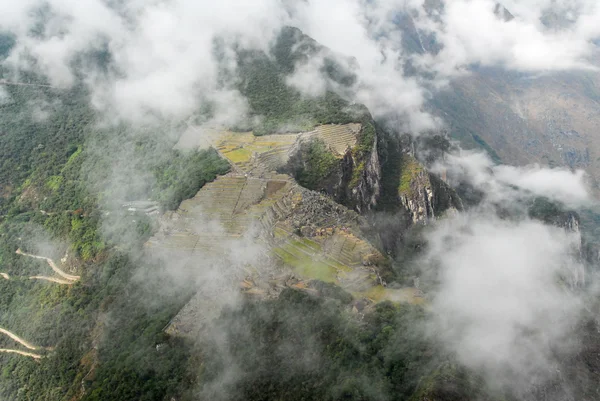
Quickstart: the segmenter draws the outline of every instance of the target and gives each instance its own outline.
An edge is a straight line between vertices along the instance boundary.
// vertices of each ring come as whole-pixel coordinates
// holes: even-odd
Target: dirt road
[[[46,261],[53,270],[54,271],[61,276],[66,279],[72,281],[76,281],[80,279],[80,276],[71,275],[63,271],[56,265],[52,259],[42,256],[30,254],[23,252],[19,249],[17,249],[16,253],[23,256],[26,256],[38,259],[46,260]]]
[[[10,276],[6,273],[0,273],[0,276],[7,280],[10,280]]]
[[[38,279],[36,280],[43,280],[52,282],[65,285],[71,285],[75,282],[74,281],[70,281],[54,277],[42,276],[32,276],[28,278],[32,280]]]
[[[5,353],[13,353],[29,357],[36,359],[41,359],[42,357],[41,355],[28,352],[21,351],[12,349],[0,349],[0,352]]]
[[[40,84],[36,84],[20,82],[8,81],[5,79],[0,79],[0,85],[4,85],[23,86],[44,87],[52,88],[54,87],[50,85]]]
[[[31,350],[36,350],[39,348],[35,346],[22,339],[16,335],[7,330],[0,328],[0,333],[7,335],[9,337],[27,348]]]

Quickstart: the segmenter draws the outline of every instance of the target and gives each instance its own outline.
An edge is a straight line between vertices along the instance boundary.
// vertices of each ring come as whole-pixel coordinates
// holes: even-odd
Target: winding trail
[[[34,258],[39,259],[46,260],[46,261],[52,269],[54,271],[61,276],[67,280],[73,282],[79,280],[80,276],[71,275],[66,273],[59,268],[57,266],[52,259],[42,256],[35,255],[22,252],[19,247],[16,252],[17,254]]]
[[[0,333],[7,335],[9,337],[15,341],[19,343],[25,347],[31,350],[36,350],[39,348],[35,346],[22,339],[16,335],[7,330],[0,328]]]
[[[10,280],[10,276],[6,273],[0,273],[0,276],[7,280]]]
[[[11,349],[0,349],[0,352],[5,353],[13,353],[29,357],[36,359],[41,359],[42,357],[41,355],[33,353],[27,352]]]
[[[54,277],[42,276],[32,276],[28,278],[31,280],[43,280],[52,282],[65,285],[71,285],[75,282],[74,281],[70,281]]]

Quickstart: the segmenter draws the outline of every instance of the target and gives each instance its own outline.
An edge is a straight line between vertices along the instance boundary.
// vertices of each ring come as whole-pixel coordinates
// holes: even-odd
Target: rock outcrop
[[[351,151],[347,153],[344,162],[344,166],[351,166],[350,174],[346,173],[346,177],[351,176],[350,180],[342,184],[347,184],[347,195],[351,203],[358,212],[363,212],[373,209],[377,204],[381,191],[381,184],[382,174],[380,160],[377,147],[378,145],[377,136],[374,136],[370,152],[362,157],[362,159],[355,157]]]
[[[420,163],[411,155],[406,154],[402,156],[400,180],[398,187],[398,194],[400,202],[406,211],[410,214],[413,224],[425,224],[430,220],[441,216],[448,211],[453,211],[462,210],[463,206],[461,200],[453,189],[449,186],[440,178],[426,170],[424,166]]]
[[[302,143],[292,149],[288,164],[283,170],[289,172],[303,185],[309,189],[324,193],[328,195],[337,202],[357,211],[363,213],[373,209],[377,204],[380,194],[382,176],[375,125],[368,116],[362,124],[347,124],[352,130],[353,137],[351,141],[345,132],[319,134],[317,129],[317,134],[307,133],[301,137]],[[340,147],[340,140],[346,148]]]

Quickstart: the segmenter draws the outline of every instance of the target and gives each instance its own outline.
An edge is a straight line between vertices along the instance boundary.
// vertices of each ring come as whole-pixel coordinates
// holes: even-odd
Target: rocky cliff
[[[363,151],[351,152],[347,152],[342,166],[345,180],[343,182],[346,186],[346,195],[357,211],[362,212],[370,210],[376,206],[381,192],[381,184],[382,174],[380,160],[378,152],[378,143],[376,135],[370,135],[363,133],[365,137],[363,140],[365,149],[370,143],[370,148],[368,152]]]
[[[382,175],[375,124],[371,121],[369,115],[362,124],[352,124],[359,127],[354,132],[354,138],[345,141],[346,148],[342,149],[335,145],[342,140],[344,133],[340,132],[323,135],[306,135],[306,139],[298,146],[293,149],[288,163],[282,170],[291,174],[297,179],[299,183],[309,189],[327,194],[337,202],[342,204],[361,213],[367,212],[376,206],[380,195]]]
[[[402,156],[401,169],[401,177],[398,186],[398,195],[402,206],[409,214],[414,225],[420,223],[426,224],[430,220],[440,217],[445,213],[449,211],[453,211],[462,210],[463,206],[461,200],[453,189],[449,186],[439,177],[434,174],[427,171],[424,166],[420,163],[411,155],[407,154]]]
[[[456,192],[439,177],[427,170],[426,166],[415,157],[413,139],[407,136],[401,139],[388,137],[383,130],[378,130],[372,121],[368,121],[362,125],[356,136],[356,143],[347,147],[342,156],[336,153],[329,138],[310,137],[311,142],[307,142],[297,148],[291,157],[285,170],[293,175],[301,185],[328,195],[336,201],[363,214],[375,209],[390,208],[407,212],[413,224],[424,223],[441,216],[448,210],[463,210],[463,204]],[[384,173],[388,189],[384,188]],[[385,207],[381,205],[383,195]]]
[[[429,142],[434,143],[438,141],[420,140],[418,145],[410,135],[399,136],[382,130],[379,134],[379,159],[382,167],[381,192],[378,209],[395,213],[400,212],[406,215],[410,224],[427,224],[430,220],[440,217],[449,210],[463,210],[463,203],[456,191],[452,188],[440,177],[428,171],[425,163],[434,161],[428,159],[442,156],[444,152],[434,152],[429,149]],[[424,162],[418,159],[424,157]],[[420,148],[417,153],[416,148]]]

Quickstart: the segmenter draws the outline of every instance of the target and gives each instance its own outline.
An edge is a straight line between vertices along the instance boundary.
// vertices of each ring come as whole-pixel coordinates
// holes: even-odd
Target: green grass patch
[[[365,167],[365,162],[363,161],[359,163],[359,165],[354,168],[352,172],[352,176],[349,185],[350,188],[354,188],[357,187],[363,174]]]
[[[366,291],[356,294],[361,296],[362,297],[366,297],[373,300],[373,301],[377,303],[381,301],[386,299],[386,288],[380,285],[377,285],[372,287]]]
[[[248,150],[244,148],[240,148],[226,153],[225,154],[226,157],[233,162],[236,163],[246,162],[250,160],[251,156],[252,153]]]
[[[325,144],[322,140],[313,140],[302,144],[298,156],[298,160],[294,163],[298,165],[295,169],[295,175],[298,183],[308,189],[317,190],[324,180],[331,175],[339,164],[339,160],[328,150]]]
[[[288,251],[289,246],[277,248],[273,249],[273,251],[285,264],[293,268],[296,273],[307,279],[315,279],[327,282],[336,282],[336,269],[322,262],[313,260],[307,255],[301,256],[297,254],[293,254]]]
[[[49,178],[46,183],[46,186],[50,189],[54,191],[58,190],[63,181],[63,176],[57,175],[56,175],[49,177]]]
[[[418,174],[424,172],[423,166],[415,159],[411,156],[407,155],[403,155],[401,163],[401,171],[400,182],[398,188],[398,193],[401,195],[406,195],[410,196],[412,192],[411,184]]]
[[[320,252],[321,250],[321,246],[313,241],[312,241],[305,238],[301,238],[301,239],[291,241],[290,243],[294,246],[303,249],[308,252]]]

